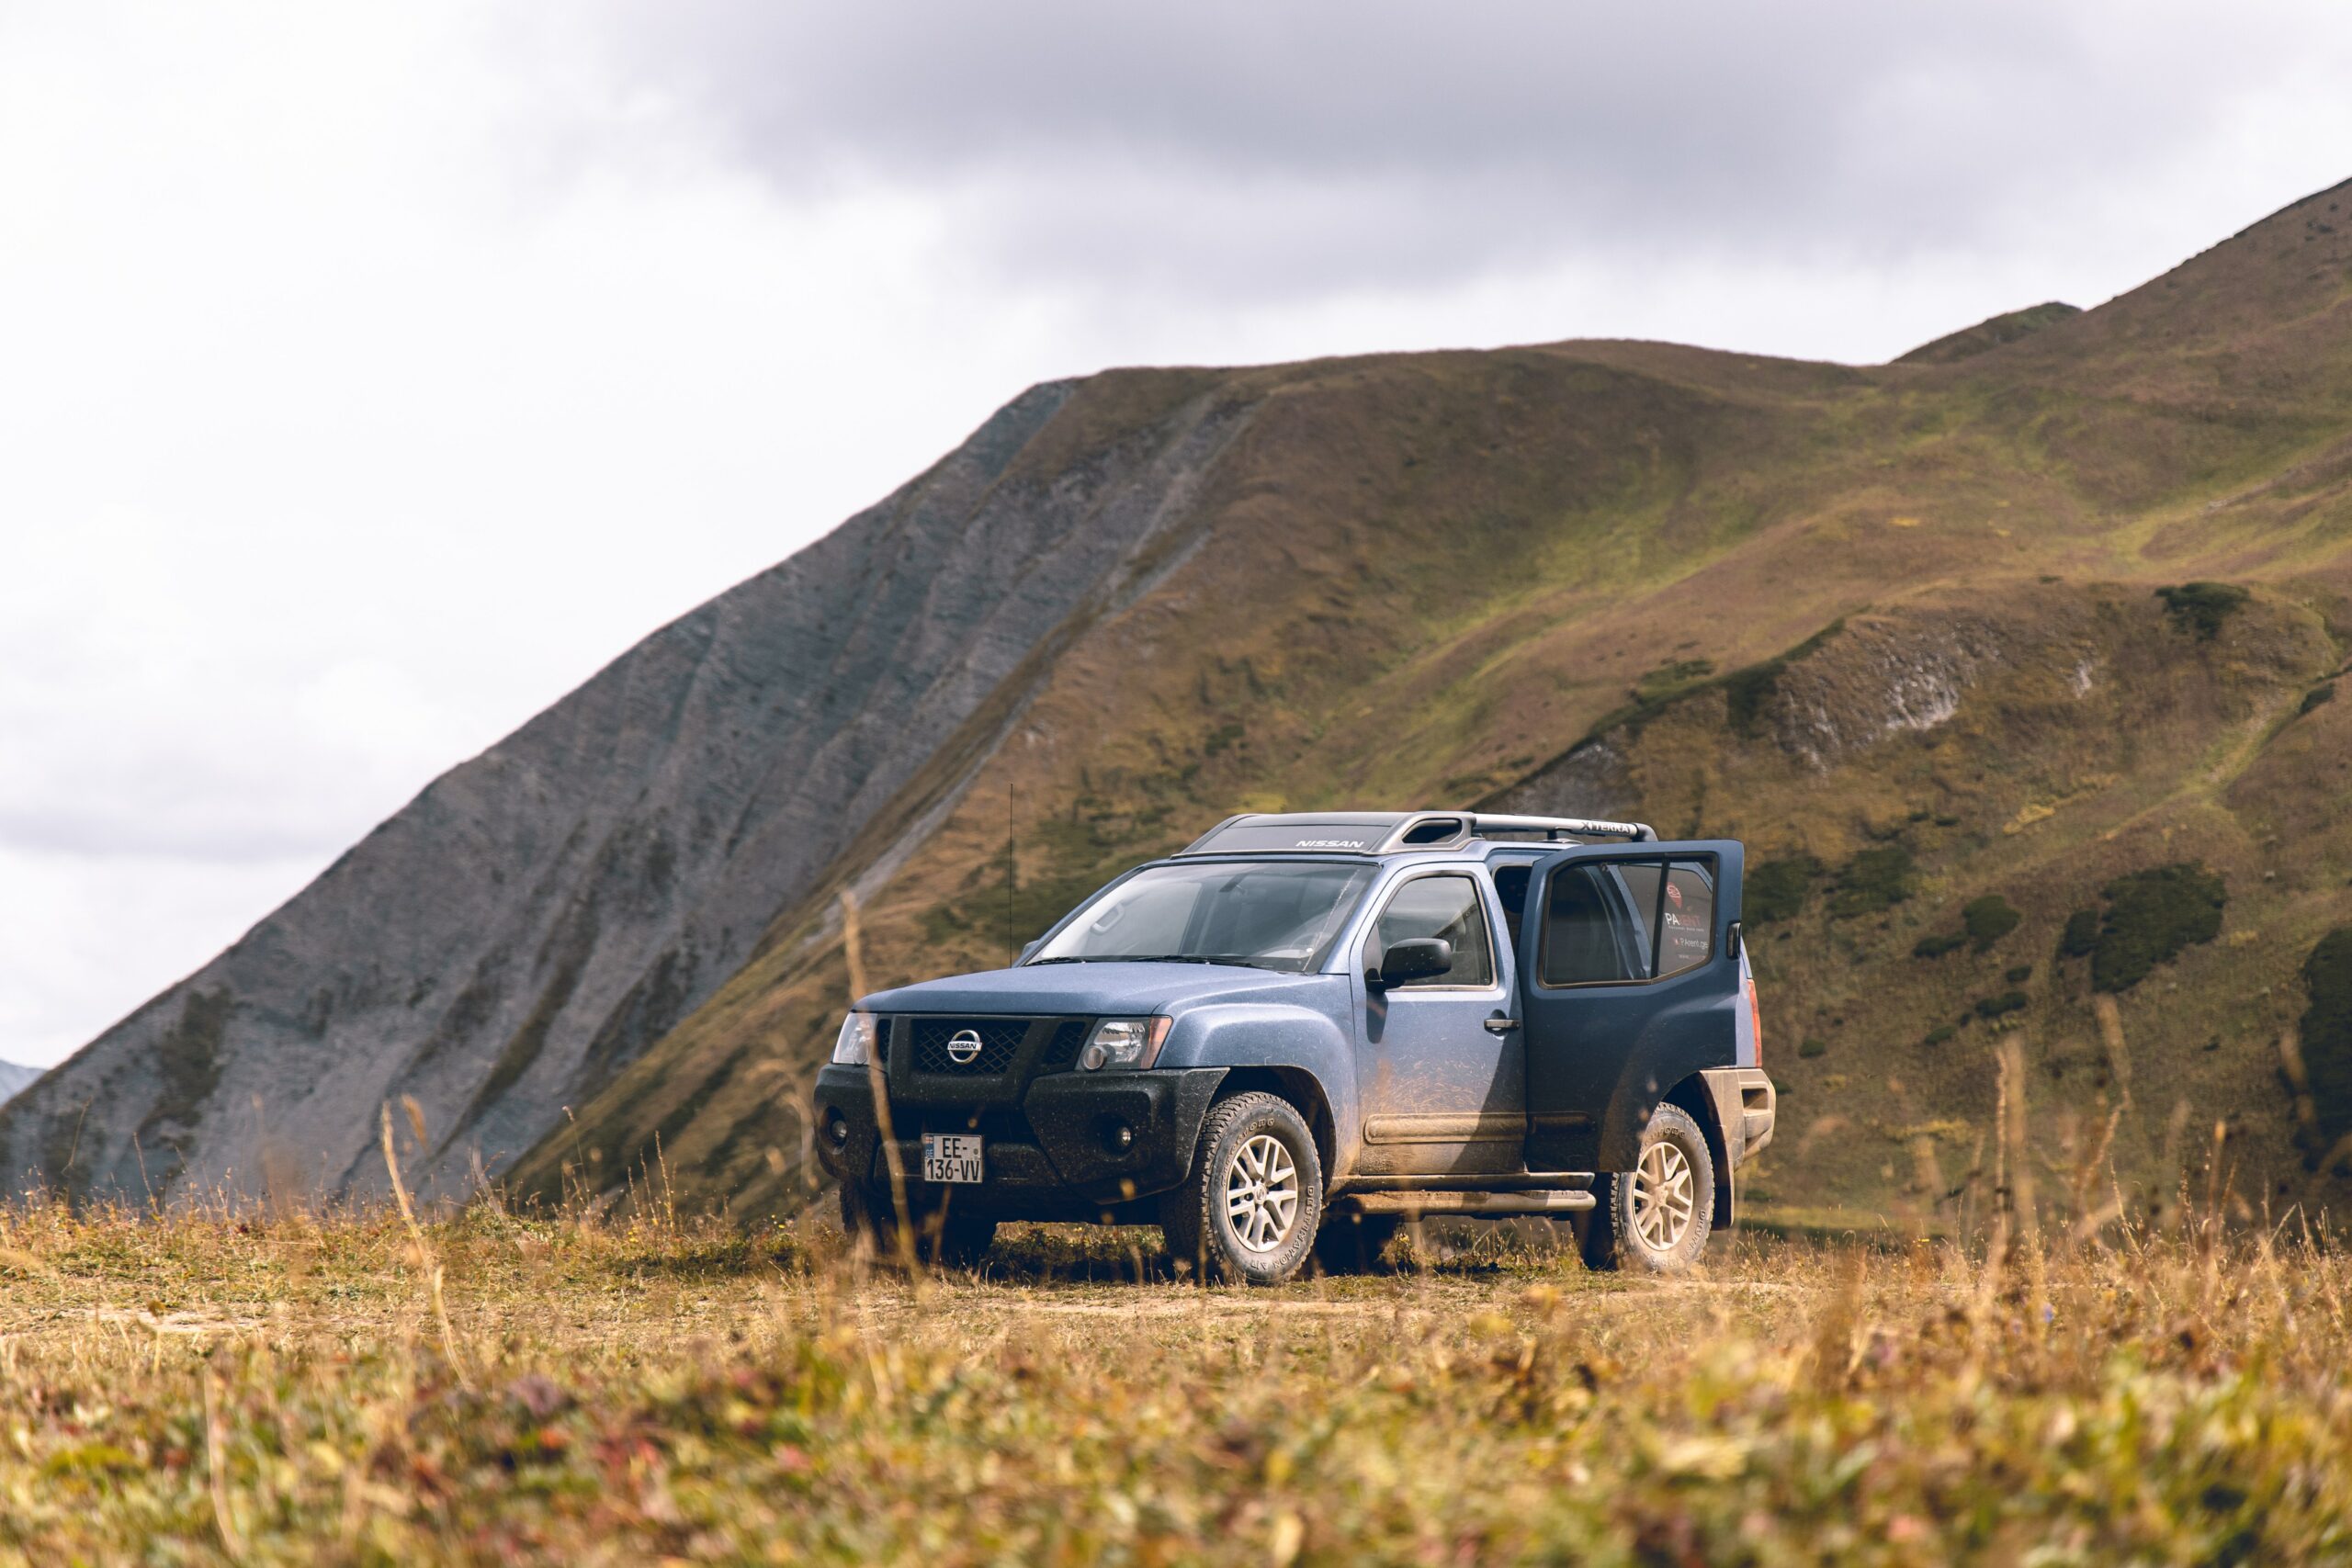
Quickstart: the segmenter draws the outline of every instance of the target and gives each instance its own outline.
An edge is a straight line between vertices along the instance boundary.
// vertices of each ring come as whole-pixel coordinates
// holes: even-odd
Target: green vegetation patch
[[[1774,660],[1733,672],[1724,679],[1727,721],[1734,732],[1744,739],[1755,739],[1760,732],[1766,707],[1778,688],[1778,679],[1785,668],[1784,660]]]
[[[2332,681],[2313,688],[2306,693],[2298,708],[2298,716],[2307,715],[2334,699],[2335,695],[2335,686]]]
[[[2143,980],[2158,964],[2169,962],[2189,944],[2211,942],[2219,932],[2228,895],[2222,878],[2197,863],[2181,863],[2131,874],[2109,883],[2101,892],[2109,901],[2090,957],[2094,990],[2120,993]]]
[[[1984,953],[2016,929],[2021,920],[2021,915],[1999,894],[1991,894],[1971,901],[1962,909],[1963,929],[1978,953]]]
[[[1912,948],[1913,957],[1931,960],[1939,958],[1967,944],[1967,936],[1958,933],[1930,934],[1918,940]]]
[[[1673,661],[1645,672],[1636,682],[1635,693],[1637,700],[1647,702],[1658,700],[1679,694],[1713,674],[1715,668],[1711,660],[1704,659],[1692,659]]]
[[[2060,959],[2087,957],[2095,949],[2099,932],[2100,914],[2095,907],[2074,911],[2069,917],[2063,930],[2057,950]]]
[[[1828,912],[1836,918],[1852,918],[1882,912],[1910,897],[1915,870],[1911,852],[1899,844],[1863,850],[1840,871],[1827,900]]]
[[[1980,999],[1974,1005],[1975,1015],[1989,1021],[2026,1009],[2030,1004],[2030,998],[2020,990],[2011,989],[1997,996]]]
[[[2012,966],[2005,972],[2005,980],[2012,985],[2019,985],[2030,980],[2034,967],[2031,964]]]
[[[1932,1047],[1939,1045],[1951,1040],[1958,1032],[1954,1025],[1947,1023],[1939,1025],[1928,1031],[1921,1042],[1924,1046]]]
[[[159,1040],[155,1058],[160,1081],[157,1098],[137,1131],[140,1140],[148,1149],[164,1148],[184,1158],[191,1145],[189,1131],[220,1077],[220,1055],[227,1028],[237,1004],[226,987],[187,993],[178,1021]],[[165,1187],[177,1173],[178,1162],[168,1162],[157,1179]],[[77,1173],[53,1165],[52,1173],[71,1189]]]
[[[1811,888],[1826,870],[1821,861],[1809,854],[1802,854],[1758,864],[1749,869],[1743,892],[1745,920],[1758,925],[1792,919],[1801,913]]]
[[[2301,967],[2310,1002],[2300,1024],[2301,1048],[2314,1104],[2326,1137],[2332,1141],[2352,1126],[2352,925],[2333,930],[2319,941]]]
[[[1826,1044],[1817,1038],[1808,1037],[1801,1042],[1797,1054],[1802,1058],[1816,1058],[1825,1055],[1826,1051]]]
[[[2154,595],[2165,603],[2168,613],[2183,629],[2193,631],[2199,640],[2214,640],[2228,619],[2240,609],[2249,596],[2247,590],[2232,584],[2208,581],[2196,581],[2156,589]]]

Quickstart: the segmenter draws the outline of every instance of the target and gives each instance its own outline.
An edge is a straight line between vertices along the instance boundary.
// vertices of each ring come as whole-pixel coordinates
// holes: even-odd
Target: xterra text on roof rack
[[[1422,812],[1233,817],[1176,856],[1131,870],[1079,906],[1005,970],[926,982],[860,998],[817,1082],[818,1146],[853,1230],[890,1241],[899,1213],[876,1111],[886,1107],[910,1214],[926,1252],[950,1261],[976,1260],[1002,1218],[1159,1224],[1173,1253],[1211,1277],[1272,1284],[1299,1271],[1311,1251],[1332,1271],[1366,1267],[1406,1215],[1552,1215],[1577,1221],[1589,1263],[1681,1269],[1734,1215],[1736,1168],[1771,1138],[1775,1111],[1739,920],[1743,850],[1736,840],[1659,841],[1645,824]]]

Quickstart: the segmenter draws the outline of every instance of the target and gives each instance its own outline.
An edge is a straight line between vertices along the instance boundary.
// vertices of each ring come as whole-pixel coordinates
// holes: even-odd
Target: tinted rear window
[[[1714,903],[1711,862],[1594,863],[1564,867],[1552,876],[1546,899],[1540,970],[1542,983],[1552,987],[1638,981],[1667,977],[1705,963],[1713,950]]]

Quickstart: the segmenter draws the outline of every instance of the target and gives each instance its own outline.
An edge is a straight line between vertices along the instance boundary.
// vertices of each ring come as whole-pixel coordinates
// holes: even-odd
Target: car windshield
[[[1320,962],[1373,877],[1372,867],[1324,862],[1279,862],[1176,863],[1148,867],[1113,886],[1085,905],[1029,962],[1033,963],[1134,961],[1228,963],[1304,974]]]

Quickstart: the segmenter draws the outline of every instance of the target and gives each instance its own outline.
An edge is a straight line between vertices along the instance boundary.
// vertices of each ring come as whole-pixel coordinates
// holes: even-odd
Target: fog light
[[[1134,1128],[1125,1121],[1114,1119],[1106,1125],[1104,1132],[1104,1140],[1108,1147],[1114,1153],[1126,1151],[1134,1145],[1136,1135]]]
[[[837,1147],[843,1145],[847,1140],[849,1130],[845,1118],[837,1108],[829,1108],[825,1118],[824,1128],[827,1137]]]

